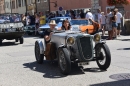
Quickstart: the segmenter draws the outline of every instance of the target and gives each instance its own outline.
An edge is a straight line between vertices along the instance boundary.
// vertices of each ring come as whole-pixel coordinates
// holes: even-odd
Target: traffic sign
[[[62,11],[63,9],[63,7],[59,7],[59,11]]]

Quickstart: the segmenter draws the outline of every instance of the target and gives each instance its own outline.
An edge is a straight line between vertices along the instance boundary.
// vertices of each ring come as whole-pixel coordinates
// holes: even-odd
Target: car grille
[[[28,30],[35,30],[35,27],[28,27]]]
[[[89,37],[82,37],[81,39],[80,37],[80,42],[82,54],[84,59],[88,59],[92,58],[92,50],[93,46],[92,48],[91,38]]]

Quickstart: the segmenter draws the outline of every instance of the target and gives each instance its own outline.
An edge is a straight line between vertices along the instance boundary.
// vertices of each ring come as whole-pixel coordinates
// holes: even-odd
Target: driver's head
[[[57,25],[55,21],[56,20],[51,20],[49,24],[50,28],[50,30],[54,30],[56,25]]]

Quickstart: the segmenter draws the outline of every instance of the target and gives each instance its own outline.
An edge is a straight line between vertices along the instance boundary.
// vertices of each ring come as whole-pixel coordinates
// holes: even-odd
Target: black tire
[[[2,39],[0,39],[0,46],[2,46]]]
[[[111,54],[110,51],[108,47],[106,44],[102,44],[96,48],[96,57],[98,58],[96,59],[97,64],[101,70],[102,69],[102,70],[106,70],[110,66],[110,63],[111,63]],[[106,56],[103,56],[103,52],[100,50],[103,49]],[[99,62],[104,61],[104,64],[102,64]],[[104,60],[105,60],[105,61]]]
[[[20,44],[23,44],[24,40],[23,37],[21,37],[19,38]]]
[[[38,43],[39,42],[35,42],[35,56],[37,63],[42,64],[43,63],[44,55],[45,54],[40,54],[40,47]]]
[[[60,70],[62,74],[66,75],[70,73],[71,69],[71,63],[70,56],[67,49],[65,48],[60,48],[58,51],[58,61]],[[63,64],[63,59],[64,61],[65,64]],[[63,55],[63,57],[60,56]],[[61,59],[62,59],[62,60],[61,61]],[[63,66],[64,66],[64,67],[63,68]]]
[[[18,38],[17,39],[16,37],[15,42],[18,42]]]

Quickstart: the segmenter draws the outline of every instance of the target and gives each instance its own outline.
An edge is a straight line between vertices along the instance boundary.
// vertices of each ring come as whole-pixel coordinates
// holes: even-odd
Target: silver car
[[[65,74],[69,74],[71,70],[71,64],[72,62],[76,63],[80,66],[85,65],[89,65],[87,64],[91,61],[96,61],[100,69],[105,70],[110,66],[111,60],[111,54],[109,49],[106,43],[102,40],[100,35],[98,34],[100,33],[94,34],[96,35],[91,35],[86,32],[87,33],[84,33],[78,30],[78,28],[73,28],[72,26],[72,29],[68,31],[54,31],[54,34],[52,35],[50,44],[54,46],[51,46],[47,44],[46,44],[44,39],[42,40],[37,40],[35,43],[35,55],[36,59],[39,64],[43,63],[43,59],[44,61],[46,57],[47,60],[53,60],[57,59],[59,64],[59,66],[61,73]],[[50,57],[47,56],[50,55]]]
[[[22,43],[23,45],[24,39],[23,40],[24,31],[23,26],[24,28],[24,26],[22,22],[21,23],[21,18],[20,14],[15,14],[17,13],[13,14],[1,14],[0,17],[0,45],[2,45],[2,41],[5,39],[10,40],[15,39],[17,43],[19,39],[21,45]]]

